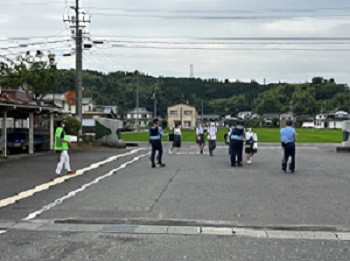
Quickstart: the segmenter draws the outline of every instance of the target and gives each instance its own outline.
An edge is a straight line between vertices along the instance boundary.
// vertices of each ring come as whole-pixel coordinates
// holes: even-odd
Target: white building
[[[314,127],[317,129],[322,129],[327,128],[327,122],[328,114],[320,114],[316,115]]]
[[[126,122],[132,126],[136,126],[137,122],[139,122],[141,128],[142,127],[146,127],[151,120],[152,122],[153,117],[153,113],[149,112],[146,108],[142,107],[140,107],[139,106],[138,111],[136,107],[132,110],[127,112],[126,117]]]
[[[63,111],[72,114],[76,114],[76,105],[71,105],[66,98],[65,94],[48,94],[43,97],[42,101],[46,102],[47,103],[51,103],[58,107],[63,109]],[[94,111],[95,106],[92,100],[92,98],[82,98],[82,113],[90,112]]]
[[[252,115],[252,112],[250,111],[245,111],[243,112],[239,112],[237,116],[238,116],[239,119],[244,119],[242,120],[250,119]]]
[[[349,115],[347,112],[340,110],[338,111],[337,111],[328,115],[327,122],[328,128],[333,129],[342,129],[343,123],[343,121],[348,120],[350,119]]]

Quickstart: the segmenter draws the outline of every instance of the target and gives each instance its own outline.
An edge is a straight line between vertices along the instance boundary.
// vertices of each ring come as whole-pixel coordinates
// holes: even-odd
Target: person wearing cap
[[[162,158],[163,150],[161,141],[161,137],[168,136],[167,134],[164,134],[162,129],[159,125],[159,119],[154,119],[153,122],[153,126],[150,128],[148,133],[150,137],[150,141],[152,148],[151,158],[152,168],[156,168],[155,159],[156,151],[158,151],[158,165],[160,165],[160,167],[165,167],[165,164],[162,163]]]
[[[209,152],[210,156],[213,156],[213,153],[216,147],[217,131],[216,122],[213,120],[212,119],[209,127],[208,130],[208,140]]]
[[[54,148],[57,153],[59,153],[58,162],[56,170],[56,174],[57,176],[61,176],[61,172],[63,167],[64,166],[67,172],[67,174],[71,175],[76,173],[76,171],[72,171],[70,167],[70,160],[68,152],[69,146],[70,144],[69,137],[65,135],[65,131],[64,130],[65,124],[63,120],[58,120],[57,123],[57,128],[55,133],[55,137]]]
[[[293,121],[289,120],[287,121],[287,125],[286,127],[281,129],[280,134],[280,136],[282,147],[284,151],[284,155],[282,161],[282,170],[286,173],[289,157],[291,157],[291,162],[289,165],[289,169],[291,173],[295,173],[295,142],[297,134],[294,128],[293,127]]]
[[[230,157],[231,161],[231,167],[235,167],[237,163],[237,167],[242,167],[243,141],[245,136],[244,125],[244,121],[242,120],[237,121],[239,122],[234,122],[231,134],[231,145],[230,143],[231,153]]]

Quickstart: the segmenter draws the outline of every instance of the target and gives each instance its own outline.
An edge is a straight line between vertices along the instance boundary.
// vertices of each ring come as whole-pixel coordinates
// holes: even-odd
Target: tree
[[[311,86],[298,86],[295,90],[294,94],[293,95],[293,113],[297,115],[314,115],[316,112],[316,110],[315,87]]]
[[[59,76],[59,72],[57,69],[55,61],[55,56],[52,54],[45,55],[42,51],[38,51],[33,55],[28,51],[25,56],[18,56],[15,61],[6,63],[0,63],[0,75],[1,77],[0,82],[1,86],[14,88],[21,87],[23,89],[32,91],[35,94],[36,98],[43,97],[55,84]]]

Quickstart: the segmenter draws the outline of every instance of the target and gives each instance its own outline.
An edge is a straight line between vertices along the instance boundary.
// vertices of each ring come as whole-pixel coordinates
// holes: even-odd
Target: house
[[[266,113],[262,115],[261,114],[260,121],[260,126],[277,126],[279,122],[280,116],[280,114],[278,113]]]
[[[168,127],[172,129],[173,128],[174,128],[176,123],[181,123],[182,127],[182,128],[187,129],[195,128],[197,120],[198,114],[196,108],[187,104],[182,103],[172,106],[168,107],[167,111],[168,121]]]
[[[43,103],[46,104],[50,104],[60,108],[65,112],[71,113],[71,106],[68,102],[65,96],[65,94],[46,94],[42,99]]]
[[[198,116],[198,120],[204,123],[205,124],[209,123],[212,120],[216,120],[214,121],[219,122],[221,118],[220,115],[210,114],[204,114],[203,116],[201,115]]]
[[[246,111],[242,112],[239,112],[237,116],[239,119],[244,119],[242,120],[250,119],[252,115],[252,112],[250,111]]]
[[[279,118],[280,126],[282,128],[286,127],[287,123],[287,121],[292,120],[290,121],[294,121],[294,118],[293,113],[289,112],[287,113],[285,113],[281,114]]]
[[[327,118],[327,127],[330,129],[342,129],[343,123],[343,121],[348,120],[350,120],[350,115],[346,112],[342,110],[335,110],[335,111],[329,114]]]
[[[146,127],[151,120],[152,122],[153,117],[153,113],[149,112],[146,108],[142,107],[137,108],[139,109],[135,108],[132,110],[127,112],[126,116],[126,120],[127,124],[133,127],[137,125],[138,121],[140,126],[141,127]]]
[[[328,118],[328,114],[325,114],[324,113],[316,115],[315,120],[314,128],[319,129],[323,129],[328,127],[327,118]]]

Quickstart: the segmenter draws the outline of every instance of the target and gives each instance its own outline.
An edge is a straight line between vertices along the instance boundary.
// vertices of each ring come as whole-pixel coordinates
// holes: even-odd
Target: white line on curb
[[[113,175],[119,171],[126,168],[129,165],[137,161],[141,158],[146,156],[150,153],[146,153],[136,157],[132,160],[122,164],[117,168],[110,171],[104,175],[99,177],[92,181],[88,183],[83,185],[78,189],[70,192],[66,195],[62,197],[57,199],[53,202],[45,206],[41,209],[30,214],[25,218],[22,220],[31,220],[33,219],[44,212],[58,205],[59,205],[65,200],[73,197],[78,193],[83,191],[89,187],[95,184],[108,177]]]
[[[57,178],[52,181],[39,185],[32,189],[25,191],[22,192],[15,196],[0,200],[0,208],[3,207],[13,204],[22,199],[24,199],[33,196],[35,192],[36,193],[49,189],[49,187],[62,183],[69,179],[82,175],[86,172],[97,168],[105,164],[109,163],[118,159],[119,158],[131,155],[145,149],[136,149],[127,153],[114,156],[110,157],[105,160],[95,163],[92,164],[88,167],[86,167],[82,169],[77,170],[76,174],[74,175],[64,176]]]

